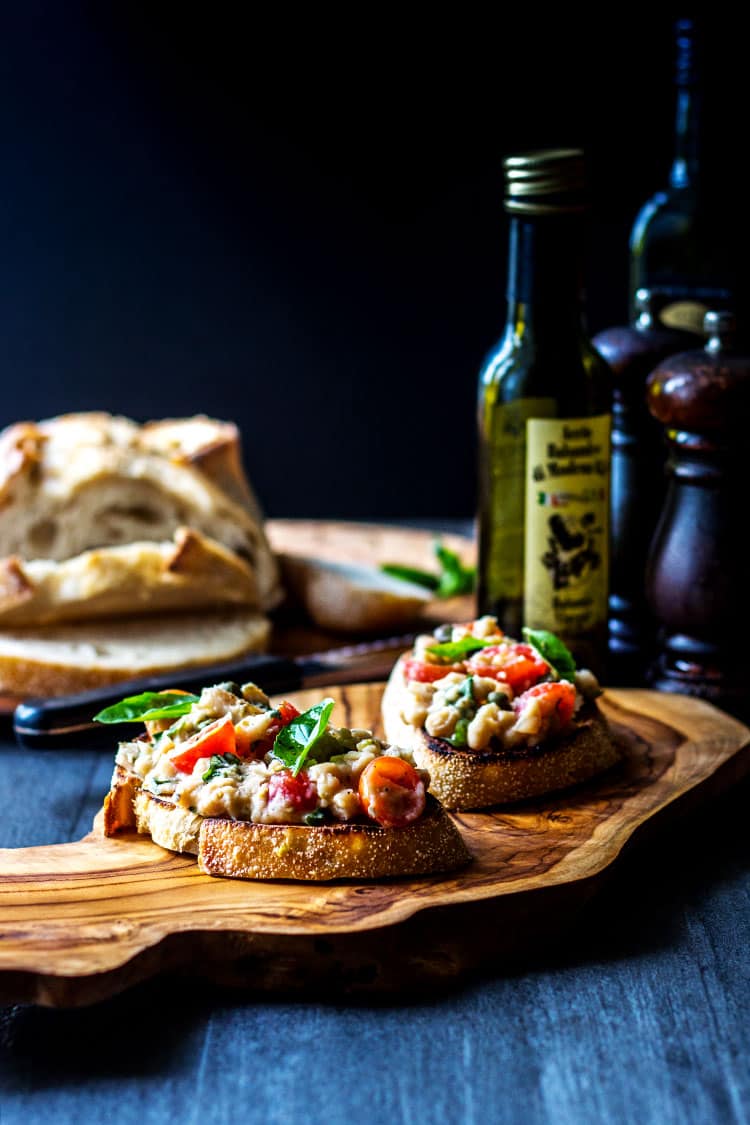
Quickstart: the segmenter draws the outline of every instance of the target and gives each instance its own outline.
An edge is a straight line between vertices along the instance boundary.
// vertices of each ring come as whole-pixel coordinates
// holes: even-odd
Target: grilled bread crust
[[[284,879],[302,881],[327,881],[337,879],[376,879],[451,871],[467,864],[472,859],[453,821],[435,799],[429,796],[425,813],[415,824],[391,830],[367,822],[317,826],[259,824],[227,818],[204,818],[142,789],[140,780],[117,765],[104,808],[104,829],[107,836],[128,827],[149,835],[156,844],[169,850],[197,855],[199,866],[206,874],[244,879]]]
[[[395,665],[383,695],[382,714],[387,741],[412,749],[417,766],[430,772],[430,790],[448,809],[467,810],[514,802],[560,790],[587,780],[613,766],[621,759],[621,752],[603,715],[595,704],[588,704],[580,713],[571,732],[521,751],[483,752],[455,749],[446,740],[431,737],[425,730],[406,723],[401,716],[403,694],[406,689],[402,657]]]

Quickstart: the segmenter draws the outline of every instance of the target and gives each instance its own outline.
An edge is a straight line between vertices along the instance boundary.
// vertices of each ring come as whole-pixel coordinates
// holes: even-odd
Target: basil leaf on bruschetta
[[[102,710],[94,716],[94,721],[106,724],[129,722],[142,722],[178,718],[188,713],[193,704],[199,701],[199,696],[181,692],[145,692],[138,695],[128,697]]]
[[[576,664],[570,651],[561,639],[551,632],[544,630],[535,630],[525,627],[522,631],[525,640],[538,651],[541,656],[555,671],[560,679],[573,681],[576,671]]]
[[[202,775],[202,781],[205,783],[218,774],[242,763],[242,759],[233,753],[229,752],[222,755],[212,755],[208,769]]]
[[[325,732],[334,706],[334,699],[327,698],[303,713],[282,729],[276,736],[271,754],[291,769],[293,777],[298,774],[313,749]]]
[[[437,657],[441,662],[452,663],[463,660],[468,656],[496,642],[492,640],[484,640],[467,634],[459,640],[441,643],[428,647],[426,651],[431,655]]]

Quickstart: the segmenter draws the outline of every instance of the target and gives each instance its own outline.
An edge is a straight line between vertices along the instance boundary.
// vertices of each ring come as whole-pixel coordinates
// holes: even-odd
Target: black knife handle
[[[102,724],[93,722],[93,715],[124,698],[146,691],[160,691],[177,688],[197,694],[204,687],[227,681],[243,682],[254,681],[269,695],[297,690],[302,684],[302,671],[293,660],[264,654],[253,654],[234,661],[124,682],[87,692],[58,698],[30,699],[19,704],[14,711],[13,723],[15,736],[20,745],[30,749],[49,749],[107,747],[114,752],[118,741],[140,732],[136,723]]]

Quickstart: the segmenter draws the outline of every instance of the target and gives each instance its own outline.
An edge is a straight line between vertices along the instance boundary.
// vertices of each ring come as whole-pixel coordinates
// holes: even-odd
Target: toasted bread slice
[[[134,797],[138,832],[149,833],[156,844],[173,851],[197,854],[199,866],[206,874],[245,879],[280,879],[323,881],[346,878],[371,879],[449,871],[466,864],[471,858],[452,820],[434,798],[429,798],[425,814],[416,822],[403,828],[387,829],[373,823],[347,823],[319,826],[261,824],[224,818],[203,818],[142,790]]]
[[[579,714],[571,731],[529,748],[497,752],[477,752],[455,748],[445,740],[432,737],[423,729],[405,722],[402,716],[403,699],[406,686],[402,656],[395,664],[383,695],[382,716],[387,741],[412,749],[417,766],[430,773],[430,791],[449,809],[466,810],[513,802],[559,790],[589,779],[620,761],[621,753],[605,719],[595,703],[588,703]]]
[[[184,610],[190,611],[234,605],[258,608],[257,578],[246,561],[217,542],[189,528],[179,528],[169,542],[144,541],[113,547],[97,548],[60,562],[45,559],[26,562],[15,556],[0,560],[0,627],[30,627],[72,621]]]
[[[158,615],[46,626],[32,630],[0,629],[0,691],[15,696],[58,696],[160,673],[173,672],[236,659],[247,653],[266,649],[271,625],[264,615],[252,610],[237,609],[214,612]]]
[[[117,765],[104,806],[104,828],[106,836],[133,827],[167,850],[196,855],[201,870],[210,875],[247,879],[283,879],[321,881],[346,878],[373,879],[450,871],[466,865],[471,857],[453,821],[435,799],[429,797],[425,814],[416,822],[403,828],[387,829],[371,823],[352,823],[318,826],[259,824],[225,818],[205,818],[142,789],[140,779]]]

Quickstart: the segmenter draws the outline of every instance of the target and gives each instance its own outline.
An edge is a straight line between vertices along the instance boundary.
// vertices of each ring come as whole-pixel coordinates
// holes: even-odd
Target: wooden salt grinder
[[[655,624],[648,609],[645,594],[645,571],[649,548],[662,506],[666,489],[664,473],[665,451],[661,427],[652,417],[646,405],[646,381],[649,374],[662,359],[690,347],[696,339],[692,334],[665,327],[658,318],[662,309],[673,299],[668,295],[642,288],[636,294],[637,317],[631,325],[608,328],[596,335],[592,342],[613,371],[613,404],[609,624],[608,683],[641,687],[646,681],[646,668],[655,655]]]
[[[660,652],[648,675],[650,685],[660,690],[700,696],[745,719],[750,713],[750,583],[748,579],[748,504],[750,497],[749,445],[750,397],[750,359],[730,353],[735,321],[729,313],[708,312],[703,323],[708,339],[704,349],[679,354],[662,362],[647,379],[648,409],[665,428],[669,452],[667,493],[648,559],[646,586],[648,602],[661,627]]]

